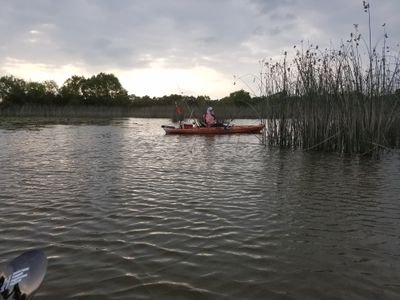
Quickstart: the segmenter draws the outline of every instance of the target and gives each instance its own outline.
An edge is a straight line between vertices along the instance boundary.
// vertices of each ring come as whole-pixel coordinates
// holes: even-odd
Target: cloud
[[[214,71],[224,78],[223,83],[228,84],[234,74],[238,75],[250,72],[258,72],[260,59],[278,56],[302,40],[328,45],[341,43],[353,29],[352,24],[359,23],[362,33],[366,32],[366,15],[362,9],[362,2],[357,0],[320,1],[314,0],[172,0],[165,1],[157,0],[138,1],[124,0],[113,1],[103,0],[73,0],[65,1],[43,0],[15,0],[3,2],[0,14],[0,35],[4,41],[0,46],[0,72],[13,72],[12,68],[7,58],[16,60],[32,66],[42,66],[37,70],[43,73],[45,64],[50,76],[56,76],[49,70],[63,70],[64,66],[73,66],[73,70],[82,70],[86,74],[113,71],[117,74],[136,74],[140,70],[180,70],[184,73],[203,68]],[[374,25],[385,22],[387,32],[394,40],[399,39],[400,20],[396,17],[400,11],[398,0],[388,0],[383,2],[374,1],[371,6]],[[379,25],[372,35],[378,39],[383,30]],[[205,73],[195,73],[198,78],[206,77]],[[226,92],[238,87],[225,86]],[[211,76],[209,84],[214,85],[215,78]],[[205,89],[203,84],[199,84],[199,92]],[[22,70],[14,63],[15,70]],[[179,77],[176,71],[170,75]]]

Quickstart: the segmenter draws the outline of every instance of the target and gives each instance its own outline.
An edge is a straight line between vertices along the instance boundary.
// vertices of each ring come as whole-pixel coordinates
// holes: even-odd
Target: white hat
[[[208,107],[207,111],[212,111],[214,109],[212,107]]]

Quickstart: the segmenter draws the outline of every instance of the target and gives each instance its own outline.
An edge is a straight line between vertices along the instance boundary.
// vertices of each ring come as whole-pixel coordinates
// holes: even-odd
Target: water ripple
[[[42,299],[202,299],[395,299],[400,298],[400,238],[399,174],[400,158],[394,154],[380,161],[349,159],[333,155],[266,149],[258,144],[254,136],[191,137],[165,136],[160,127],[166,120],[125,119],[101,124],[40,126],[34,131],[22,128],[15,130],[0,130],[0,192],[2,217],[0,221],[0,263],[28,248],[42,247],[49,256],[49,267],[45,282],[36,297]]]

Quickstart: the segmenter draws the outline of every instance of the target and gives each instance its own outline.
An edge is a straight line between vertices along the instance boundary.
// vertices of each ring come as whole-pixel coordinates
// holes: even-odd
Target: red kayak
[[[252,125],[233,125],[217,127],[199,127],[191,125],[185,124],[182,128],[178,127],[163,125],[162,126],[166,133],[167,134],[212,134],[210,135],[217,134],[251,134],[260,133],[264,127],[264,124]]]

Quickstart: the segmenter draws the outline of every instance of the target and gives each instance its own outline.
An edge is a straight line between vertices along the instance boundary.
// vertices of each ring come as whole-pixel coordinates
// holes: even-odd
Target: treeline
[[[89,78],[81,76],[73,76],[65,81],[62,87],[58,87],[55,81],[33,82],[27,82],[22,79],[17,78],[13,76],[4,76],[0,78],[0,100],[2,106],[33,104],[42,105],[129,105],[130,98],[127,92],[122,86],[117,77],[112,74],[100,73]]]
[[[208,96],[187,96],[174,94],[166,96],[157,97],[129,95],[127,91],[121,84],[118,78],[112,74],[99,73],[88,78],[81,76],[73,76],[66,80],[62,86],[58,87],[57,83],[52,80],[41,82],[26,81],[22,79],[11,76],[4,76],[0,77],[0,106],[19,105],[58,105],[62,106],[69,105],[117,106],[142,106],[165,105],[173,104],[178,101],[180,102],[185,101],[190,105],[216,103]],[[241,90],[221,99],[221,103],[227,103],[240,105],[244,105],[254,101],[247,92]]]

